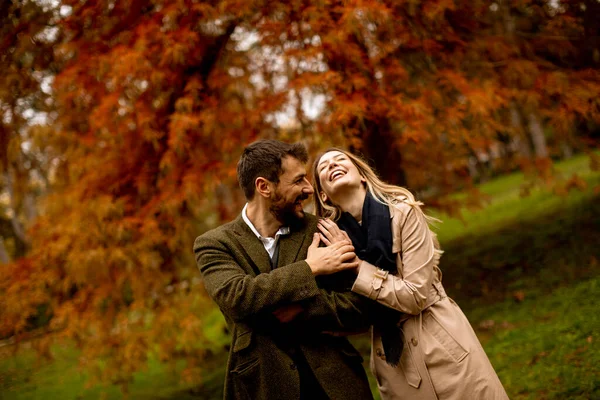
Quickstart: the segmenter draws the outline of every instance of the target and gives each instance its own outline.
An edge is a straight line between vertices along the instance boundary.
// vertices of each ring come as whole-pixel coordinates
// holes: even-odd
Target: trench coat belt
[[[427,301],[421,312],[422,313],[427,310],[430,306],[447,297],[447,295],[444,288],[440,281],[435,281],[437,282],[433,282],[428,296]],[[414,317],[414,315],[407,314],[403,314],[398,324],[400,325],[410,318]]]

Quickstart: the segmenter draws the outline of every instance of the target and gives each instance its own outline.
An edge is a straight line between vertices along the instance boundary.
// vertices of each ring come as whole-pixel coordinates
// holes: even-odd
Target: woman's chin
[[[354,186],[349,180],[343,178],[345,178],[346,177],[341,177],[331,182],[328,188],[327,193],[331,198],[331,196],[335,197],[338,194],[346,192]]]

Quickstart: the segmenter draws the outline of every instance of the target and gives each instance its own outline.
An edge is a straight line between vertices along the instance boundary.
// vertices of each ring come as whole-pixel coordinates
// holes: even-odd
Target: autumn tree
[[[41,214],[29,231],[31,248],[27,256],[8,265],[0,283],[0,334],[24,338],[31,328],[31,318],[41,313],[50,319],[49,327],[78,344],[97,377],[126,386],[151,353],[163,361],[187,360],[186,379],[198,380],[204,358],[222,345],[210,331],[221,329],[205,322],[219,314],[205,296],[191,252],[194,237],[238,213],[243,201],[235,186],[235,164],[244,145],[260,137],[306,141],[312,152],[330,145],[346,146],[372,160],[384,179],[407,186],[443,206],[443,194],[470,184],[465,161],[488,151],[501,139],[509,142],[524,133],[510,126],[513,109],[524,119],[534,112],[538,126],[573,136],[576,120],[598,121],[598,72],[591,60],[583,60],[576,43],[586,39],[586,15],[533,0],[491,4],[481,1],[262,1],[216,0],[207,2],[146,0],[80,2],[72,0],[60,3],[56,24],[61,33],[52,53],[59,64],[51,94],[55,114],[43,135],[52,158],[52,193],[45,197]],[[572,46],[557,47],[550,30]],[[6,28],[10,37],[19,37],[14,23]],[[16,67],[16,73],[34,76],[26,68]],[[38,84],[31,93],[45,98]]]
[[[50,85],[55,69],[52,47],[59,36],[55,23],[55,9],[30,1],[22,2],[1,2],[0,7],[0,66],[2,73],[0,77],[0,196],[0,264],[24,255],[30,243],[26,230],[29,223],[37,214],[36,206],[37,198],[49,188],[48,177],[51,157],[46,148],[47,125],[52,119],[53,100],[50,95]]]

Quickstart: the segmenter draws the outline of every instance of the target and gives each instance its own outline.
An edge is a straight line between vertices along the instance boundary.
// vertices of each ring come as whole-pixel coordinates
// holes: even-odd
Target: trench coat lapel
[[[271,271],[271,263],[270,258],[262,243],[250,228],[245,222],[240,214],[235,221],[235,227],[234,232],[240,244],[256,274],[263,273],[267,273]]]

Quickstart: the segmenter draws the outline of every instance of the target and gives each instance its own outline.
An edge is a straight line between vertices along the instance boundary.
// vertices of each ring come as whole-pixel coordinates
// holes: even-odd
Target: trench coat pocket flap
[[[248,331],[242,331],[237,335],[233,348],[233,352],[237,352],[242,350],[246,348],[250,345],[252,336],[252,331],[250,330],[246,330]]]
[[[410,347],[406,343],[402,352],[400,363],[408,384],[414,388],[418,389],[422,380],[416,365],[414,361]]]
[[[424,327],[449,354],[459,364],[469,353],[447,329],[442,324],[432,313],[428,313]]]

